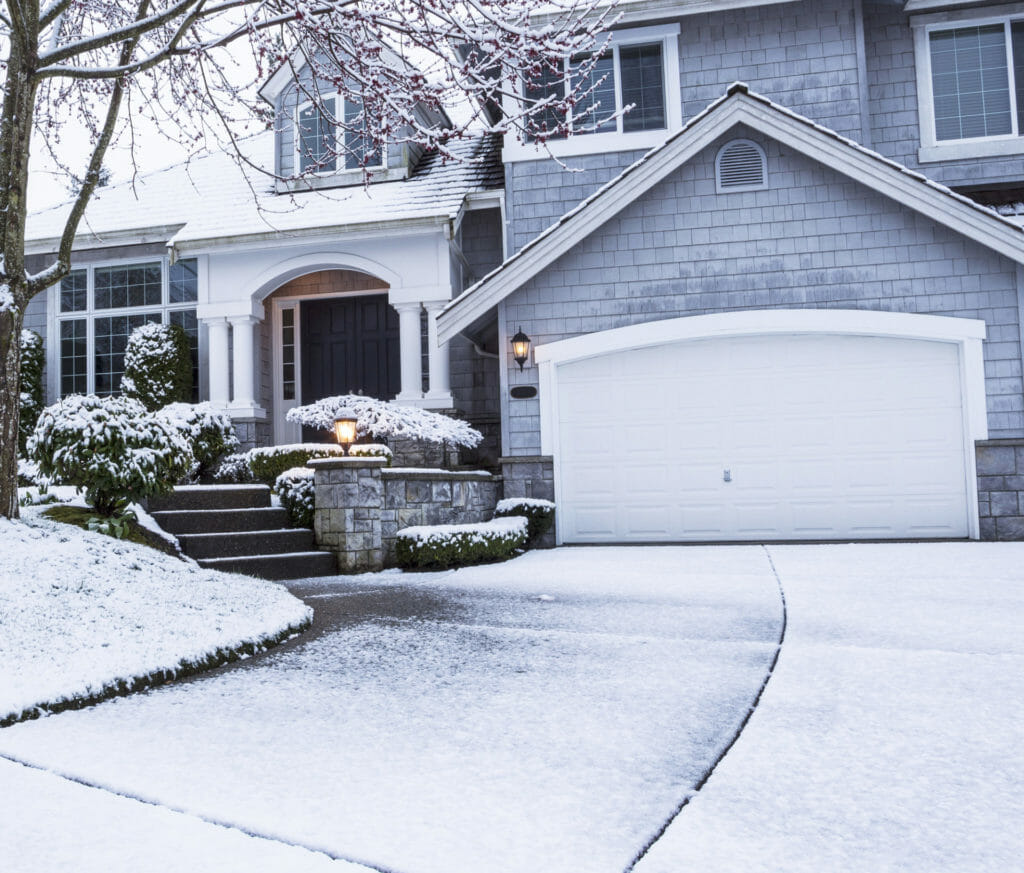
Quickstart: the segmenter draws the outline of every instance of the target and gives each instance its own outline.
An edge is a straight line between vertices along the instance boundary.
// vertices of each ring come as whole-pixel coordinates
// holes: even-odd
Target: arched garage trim
[[[986,334],[985,323],[980,320],[916,314],[834,309],[804,309],[796,310],[754,310],[667,319],[602,331],[538,346],[534,355],[539,368],[542,453],[554,456],[557,499],[560,479],[558,435],[558,366],[611,353],[698,340],[748,336],[815,334],[820,335],[851,335],[898,338],[954,344],[958,348],[961,397],[963,406],[965,487],[970,506],[969,535],[976,539],[979,534],[974,448],[974,442],[988,437],[982,344]],[[611,427],[615,411],[609,410]]]

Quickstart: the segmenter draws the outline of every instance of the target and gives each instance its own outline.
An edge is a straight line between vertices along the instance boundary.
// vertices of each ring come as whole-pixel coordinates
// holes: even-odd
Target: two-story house
[[[539,86],[555,93],[585,73],[594,77],[593,103],[633,109],[606,123],[582,106],[564,136],[541,145],[484,137],[465,145],[469,159],[458,164],[396,148],[375,156],[380,180],[364,189],[343,166],[324,167],[321,191],[294,193],[300,209],[283,209],[280,186],[253,194],[217,154],[146,179],[138,201],[124,188],[105,189],[90,210],[73,272],[26,320],[47,335],[51,399],[70,391],[116,391],[123,342],[134,324],[149,318],[182,321],[197,339],[197,394],[231,411],[252,442],[293,442],[299,435],[283,416],[294,405],[350,389],[459,412],[489,430],[489,456],[500,455],[507,493],[556,498],[560,542],[815,540],[939,537],[1024,538],[1024,271],[1024,5],[938,0],[641,0],[626,2],[606,54],[588,68],[575,58]],[[306,154],[290,132],[306,111],[284,74],[264,88],[280,115],[276,133],[252,141],[284,173]],[[37,253],[51,248],[60,211],[35,216],[29,230]],[[531,354],[515,361],[510,339],[521,332],[531,339]]]

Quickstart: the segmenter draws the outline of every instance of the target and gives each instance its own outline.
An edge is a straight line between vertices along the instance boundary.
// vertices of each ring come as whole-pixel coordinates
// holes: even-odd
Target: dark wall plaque
[[[533,386],[518,386],[511,388],[510,393],[511,397],[517,399],[526,399],[535,397],[537,394],[537,388]]]

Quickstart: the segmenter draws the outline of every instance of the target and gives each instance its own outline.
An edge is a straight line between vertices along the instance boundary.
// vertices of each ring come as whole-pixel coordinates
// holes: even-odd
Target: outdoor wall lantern
[[[531,341],[529,337],[524,333],[520,327],[518,332],[511,339],[514,360],[518,363],[520,371],[522,371],[525,363],[528,359],[530,351]]]
[[[356,438],[357,418],[351,411],[342,409],[338,414],[334,422],[334,433],[337,441],[342,448],[345,456],[349,454],[349,447],[354,443]]]

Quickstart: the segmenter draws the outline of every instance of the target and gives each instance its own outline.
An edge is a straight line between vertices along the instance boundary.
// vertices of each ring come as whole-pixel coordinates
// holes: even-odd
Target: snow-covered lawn
[[[39,506],[23,508],[23,522],[0,521],[0,722],[39,706],[101,696],[119,684],[164,672],[170,674],[185,672],[229,651],[240,651],[245,644],[262,645],[294,632],[311,618],[311,610],[279,585],[242,576],[222,574],[141,546],[45,519]]]
[[[601,549],[531,553],[507,563],[444,573],[377,575],[307,582],[319,617],[309,642],[247,662],[244,668],[0,730],[0,753],[215,821],[400,873],[620,873],[732,735],[760,685],[775,651],[782,617],[778,593],[763,550],[751,549]],[[5,825],[9,840],[19,841],[25,808]],[[30,861],[4,873],[38,870]]]
[[[770,547],[788,599],[788,627],[780,658],[759,706],[738,741],[704,787],[642,862],[635,873],[677,873],[690,870],[708,873],[821,873],[825,871],[912,871],[916,873],[1005,873],[1024,864],[1024,543],[933,544]]]

